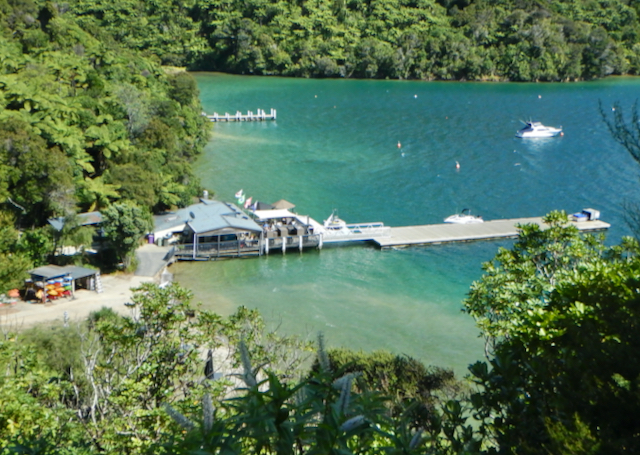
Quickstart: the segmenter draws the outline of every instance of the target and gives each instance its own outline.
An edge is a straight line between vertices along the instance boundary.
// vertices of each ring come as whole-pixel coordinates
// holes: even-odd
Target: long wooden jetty
[[[192,243],[176,243],[168,259],[195,261],[202,260],[214,260],[226,258],[268,255],[272,252],[285,254],[288,250],[322,249],[324,245],[366,242],[377,244],[381,249],[398,248],[459,242],[516,238],[519,233],[519,226],[537,224],[543,230],[550,226],[540,217],[534,217],[494,220],[471,224],[445,223],[415,226],[389,227],[379,222],[373,223],[347,224],[335,216],[321,224],[309,217],[296,214],[284,209],[253,210],[257,224],[249,231],[244,231],[248,228],[243,224],[236,228],[235,238],[229,238],[228,229],[221,234],[211,230],[203,231],[204,235],[198,237],[194,230]],[[568,222],[580,231],[601,231],[610,228],[610,224],[600,220],[598,211],[593,209],[585,209],[581,212],[573,214]],[[181,230],[179,222],[173,237]]]
[[[258,109],[256,113],[251,112],[253,111],[248,111],[246,115],[238,111],[234,114],[225,113],[224,116],[214,112],[212,115],[204,114],[210,121],[214,122],[253,121],[257,121],[276,120],[276,110],[272,108],[268,115],[264,110]]]
[[[386,236],[371,239],[382,248],[398,248],[419,245],[437,244],[455,242],[461,242],[518,237],[517,225],[526,224],[538,224],[543,229],[548,227],[543,221],[542,217],[532,217],[530,218],[522,218],[486,221],[482,223],[468,224],[452,224],[448,223],[416,226],[392,227]],[[570,221],[581,231],[595,231],[608,229],[611,225],[598,219],[590,221]]]

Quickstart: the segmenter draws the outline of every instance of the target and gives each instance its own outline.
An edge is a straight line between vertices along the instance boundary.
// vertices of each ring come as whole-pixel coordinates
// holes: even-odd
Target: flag
[[[257,205],[258,201],[257,201],[253,203],[251,207],[251,210],[255,212],[257,209]]]
[[[235,195],[236,198],[240,199],[243,195],[243,189],[242,189],[238,191]]]
[[[244,207],[245,209],[249,207],[250,206],[252,201],[252,197],[249,197],[246,201],[244,205]]]
[[[238,204],[241,205],[245,202],[245,197],[243,193],[239,198],[238,196]]]

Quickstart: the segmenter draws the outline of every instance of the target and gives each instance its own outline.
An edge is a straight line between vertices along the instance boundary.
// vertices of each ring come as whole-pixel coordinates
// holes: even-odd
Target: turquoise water
[[[218,199],[230,201],[239,189],[256,199],[270,203],[283,198],[296,204],[298,212],[322,221],[335,209],[348,223],[381,221],[390,226],[436,223],[466,207],[487,219],[538,216],[557,208],[573,212],[589,206],[601,210],[603,219],[613,225],[608,235],[611,243],[630,232],[624,222],[622,204],[638,193],[640,169],[622,148],[614,143],[598,113],[598,99],[608,110],[614,101],[630,104],[640,94],[640,79],[621,78],[589,83],[561,84],[458,83],[390,81],[314,80],[196,74],[205,111],[218,113],[276,108],[279,114],[276,122],[214,124],[211,142],[197,166],[202,182]],[[367,350],[384,349],[417,357],[429,364],[451,367],[463,374],[468,364],[482,357],[482,344],[472,319],[461,312],[461,304],[472,281],[481,277],[481,263],[493,257],[498,247],[511,245],[506,241],[423,247],[384,251],[368,246],[332,247],[317,251],[221,262],[176,264],[172,270],[177,281],[193,290],[197,301],[222,314],[231,314],[239,304],[258,309],[277,331],[311,337],[322,330],[329,344]],[[521,127],[520,120],[536,119],[552,126],[563,125],[564,137],[538,140],[515,139],[514,132]]]

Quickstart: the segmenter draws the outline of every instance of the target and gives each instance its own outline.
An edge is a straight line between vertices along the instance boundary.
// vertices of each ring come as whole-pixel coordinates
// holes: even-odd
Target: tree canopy
[[[84,0],[69,3],[71,10],[80,17],[81,26],[98,29],[103,36],[149,55],[156,55],[164,63],[233,73],[287,76],[467,80],[558,81],[598,78],[612,74],[638,74],[640,67],[640,25],[638,21],[638,1],[610,0],[605,2],[549,0],[536,1],[442,0],[337,0],[330,2],[314,0],[192,0],[179,4],[169,1],[151,4],[129,0],[107,4],[100,0]]]
[[[499,448],[498,453],[530,454],[545,453],[635,453],[640,447],[637,413],[640,407],[637,394],[640,375],[637,347],[640,342],[638,324],[640,268],[639,243],[628,237],[619,245],[606,247],[602,238],[580,235],[575,227],[568,225],[566,215],[553,212],[545,218],[550,228],[542,230],[536,225],[522,226],[519,239],[511,250],[501,249],[492,261],[484,265],[485,275],[473,285],[464,307],[476,320],[484,336],[491,341],[487,363],[479,362],[471,367],[472,378],[480,388],[471,400],[478,415],[483,421],[482,429]]]
[[[48,243],[57,243],[56,233],[48,227],[47,219],[56,217],[71,218],[75,213],[106,209],[114,203],[135,203],[148,213],[188,204],[201,188],[190,167],[208,140],[206,119],[202,116],[196,83],[187,72],[162,68],[156,57],[120,43],[85,23],[70,8],[69,4],[56,4],[44,1],[18,1],[2,2],[0,9],[0,189],[0,211],[14,222],[14,228],[25,234],[21,239],[23,247],[12,252],[17,262],[24,251],[42,251],[42,236],[48,237]],[[52,260],[47,253],[25,258],[37,265]],[[13,279],[18,281],[25,276],[19,272]]]

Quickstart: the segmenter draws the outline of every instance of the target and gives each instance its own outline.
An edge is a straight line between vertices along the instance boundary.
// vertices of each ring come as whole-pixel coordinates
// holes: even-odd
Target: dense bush
[[[640,29],[637,1],[611,0],[605,2],[548,0],[537,1],[441,0],[337,0],[330,2],[318,0],[192,0],[178,6],[169,1],[162,4],[137,1],[120,2],[108,7],[99,0],[71,2],[71,9],[79,15],[84,26],[91,25],[127,47],[155,55],[163,62],[187,65],[192,68],[248,74],[292,76],[467,80],[557,81],[597,78],[612,74],[639,74]]]
[[[0,167],[0,209],[22,234],[22,247],[2,246],[31,264],[24,267],[12,267],[11,272],[18,283],[24,275],[16,270],[47,262],[53,250],[43,251],[46,246],[66,244],[48,226],[47,219],[54,217],[69,218],[79,212],[104,209],[114,201],[129,200],[138,204],[148,213],[177,205],[184,206],[199,192],[199,184],[190,166],[207,142],[207,123],[201,113],[197,87],[192,77],[184,72],[162,69],[155,55],[143,53],[134,46],[125,47],[107,33],[87,25],[69,9],[69,5],[30,0],[3,2],[0,11]]]

